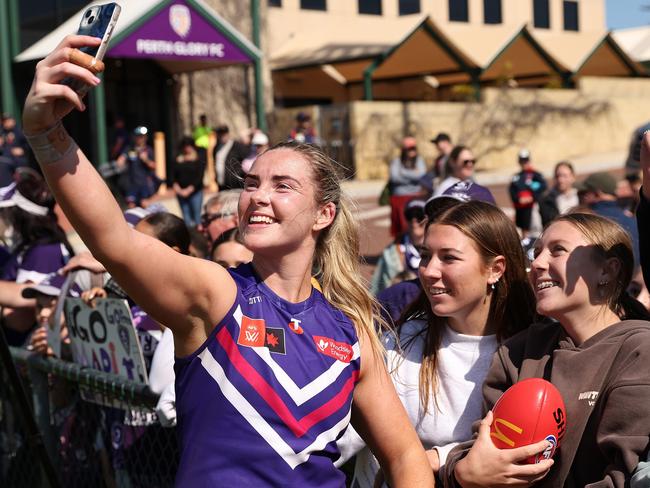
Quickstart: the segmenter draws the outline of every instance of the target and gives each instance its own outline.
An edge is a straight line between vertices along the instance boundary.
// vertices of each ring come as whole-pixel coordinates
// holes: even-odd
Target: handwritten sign
[[[90,368],[117,375],[129,380],[145,384],[149,383],[141,349],[128,305],[125,300],[111,299],[96,300],[96,308],[91,308],[80,299],[68,297],[65,301],[65,314],[70,338],[73,357],[74,362]]]

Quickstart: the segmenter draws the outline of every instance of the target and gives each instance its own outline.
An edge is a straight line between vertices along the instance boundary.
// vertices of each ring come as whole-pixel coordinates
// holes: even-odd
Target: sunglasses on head
[[[203,214],[200,218],[201,226],[206,227],[212,222],[218,219],[220,219],[231,216],[233,214],[229,213],[225,213],[217,212],[218,213]]]
[[[461,162],[463,166],[468,166],[477,164],[476,163],[476,159],[466,159]]]

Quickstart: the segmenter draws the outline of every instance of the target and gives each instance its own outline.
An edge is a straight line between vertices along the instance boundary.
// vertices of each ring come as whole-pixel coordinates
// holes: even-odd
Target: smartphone
[[[107,50],[109,42],[121,11],[121,7],[115,2],[107,4],[92,6],[84,11],[77,33],[79,35],[85,35],[99,38],[102,40],[100,45],[95,47],[84,47],[80,48],[81,51],[93,56],[95,60],[102,60]],[[85,94],[90,87],[84,83],[76,79],[66,78],[61,82],[67,84],[81,95]]]

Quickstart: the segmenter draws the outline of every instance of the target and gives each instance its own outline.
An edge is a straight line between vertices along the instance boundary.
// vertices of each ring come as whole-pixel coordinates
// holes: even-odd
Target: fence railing
[[[0,487],[45,487],[54,484],[67,488],[86,487],[124,488],[173,486],[178,459],[178,451],[175,429],[163,428],[158,421],[154,408],[159,398],[145,385],[128,381],[120,377],[53,358],[46,358],[22,349],[11,348],[11,355],[30,399],[34,416],[51,462],[58,478],[54,483],[49,482],[42,469],[30,438],[20,420],[19,404],[6,371],[0,371]]]

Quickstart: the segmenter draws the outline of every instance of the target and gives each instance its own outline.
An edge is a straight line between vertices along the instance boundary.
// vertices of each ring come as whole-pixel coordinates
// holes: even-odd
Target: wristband
[[[60,120],[53,126],[40,134],[30,135],[25,134],[25,138],[31,147],[38,162],[42,165],[48,165],[61,160],[76,150],[77,145],[70,137]]]

